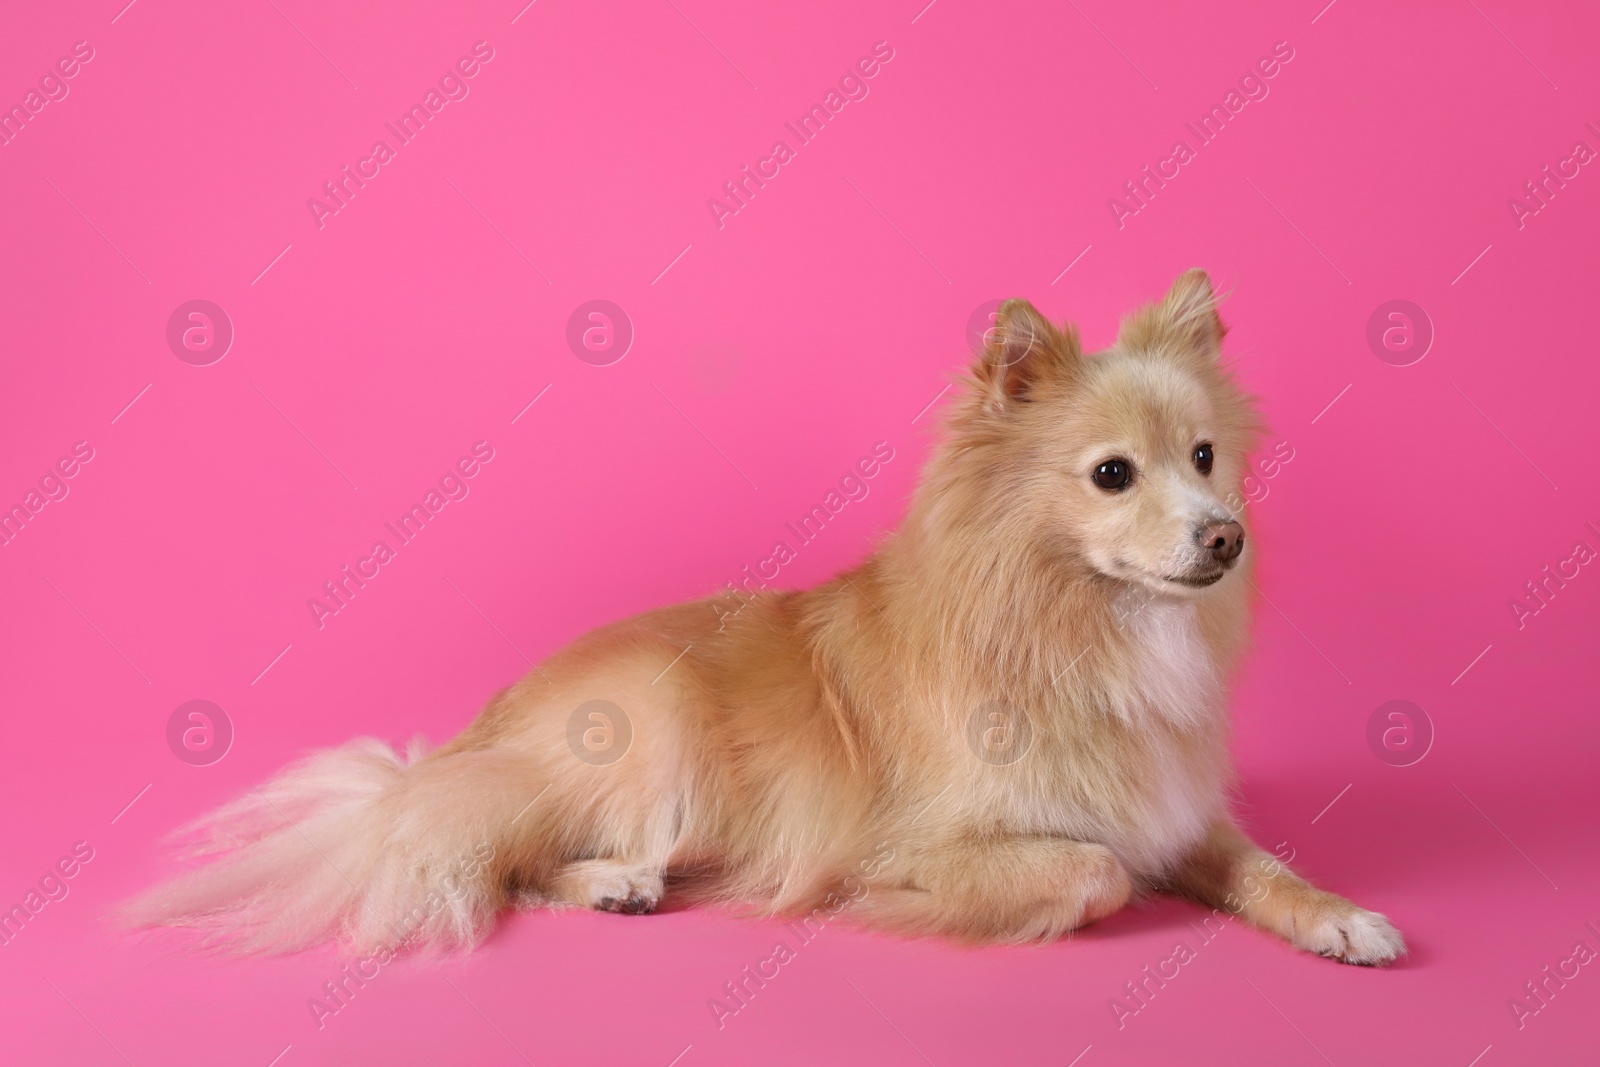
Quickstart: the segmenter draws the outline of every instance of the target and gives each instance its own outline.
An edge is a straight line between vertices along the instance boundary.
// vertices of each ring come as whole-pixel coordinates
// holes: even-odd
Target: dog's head
[[[1223,580],[1249,548],[1237,511],[1242,501],[1239,491],[1259,425],[1250,402],[1218,364],[1223,330],[1207,274],[1195,269],[1181,276],[1161,302],[1127,317],[1113,347],[1084,358],[1072,327],[1058,328],[1022,299],[1003,304],[973,372],[973,395],[965,416],[958,421],[958,440],[1001,453],[1002,491],[1011,494],[1009,513],[1032,526],[1036,541],[1089,565],[1095,572],[1170,596],[1191,597]]]

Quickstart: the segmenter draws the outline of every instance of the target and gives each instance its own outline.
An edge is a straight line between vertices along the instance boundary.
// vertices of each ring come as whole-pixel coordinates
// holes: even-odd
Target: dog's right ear
[[[1076,334],[1069,326],[1065,331],[1052,324],[1028,300],[1012,299],[1001,304],[992,327],[984,335],[984,348],[971,373],[986,394],[989,406],[996,411],[1003,411],[1018,403],[1027,402],[1046,381],[1067,381],[1077,374],[1080,355]]]
[[[1127,349],[1158,353],[1200,372],[1215,366],[1220,356],[1220,345],[1226,329],[1218,314],[1218,300],[1208,275],[1201,269],[1192,269],[1179,276],[1161,302],[1143,307],[1125,318],[1118,336],[1118,344]]]

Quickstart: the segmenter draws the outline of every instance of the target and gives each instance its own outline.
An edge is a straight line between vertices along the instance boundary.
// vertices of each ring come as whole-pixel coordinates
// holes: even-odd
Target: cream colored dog
[[[334,937],[359,950],[474,943],[507,904],[567,904],[636,914],[654,910],[666,892],[793,915],[848,899],[858,920],[911,934],[1008,941],[1052,938],[1120,909],[1136,891],[1165,891],[1233,912],[1305,949],[1354,963],[1387,964],[1405,947],[1386,919],[1304,882],[1246,839],[1229,818],[1224,682],[1247,636],[1251,544],[1224,500],[1236,499],[1258,424],[1250,403],[1218,365],[1222,329],[1208,277],[1192,270],[1158,303],[1128,317],[1112,349],[1084,358],[1073,330],[1054,327],[1024,301],[1007,302],[947,421],[903,526],[860,566],[812,590],[750,594],[734,613],[712,600],[667,607],[588,633],[495,698],[463,733],[437,751],[401,757],[372,739],[316,755],[192,828],[212,859],[129,906],[137,923],[199,926],[240,951],[286,951]]]

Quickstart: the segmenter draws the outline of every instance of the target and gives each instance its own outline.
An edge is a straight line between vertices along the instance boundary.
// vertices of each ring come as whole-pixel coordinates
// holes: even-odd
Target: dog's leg
[[[1108,915],[1125,905],[1133,888],[1130,875],[1113,852],[1102,845],[1052,837],[970,838],[907,854],[904,863],[897,858],[891,873],[895,884],[871,886],[860,904],[867,921],[916,935],[940,934],[975,940],[1029,941],[1050,939]]]
[[[676,800],[651,787],[617,794],[603,815],[592,815],[583,859],[574,859],[556,867],[537,889],[544,898],[597,910],[635,915],[654,913],[663,896],[666,869],[689,830],[681,798]]]
[[[1179,895],[1239,916],[1259,927],[1275,933],[1299,948],[1354,964],[1385,965],[1406,951],[1402,937],[1384,916],[1361,908],[1338,895],[1315,888],[1250,841],[1230,823],[1218,823],[1203,841],[1169,878],[1166,888]]]

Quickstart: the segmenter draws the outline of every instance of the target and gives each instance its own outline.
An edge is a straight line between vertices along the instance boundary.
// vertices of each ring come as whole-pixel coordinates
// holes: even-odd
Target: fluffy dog
[[[287,951],[332,938],[363,952],[418,944],[471,946],[505,906],[569,905],[639,914],[654,910],[670,886],[686,900],[749,905],[766,914],[800,914],[848,900],[858,921],[910,934],[1012,942],[1053,938],[1118,910],[1137,892],[1165,891],[1232,912],[1306,950],[1357,964],[1388,964],[1405,946],[1385,918],[1308,884],[1250,842],[1228,816],[1225,681],[1247,637],[1252,542],[1224,501],[1235,499],[1259,425],[1251,404],[1219,364],[1223,330],[1209,278],[1191,270],[1159,302],[1128,316],[1112,349],[1085,358],[1073,329],[1054,326],[1023,300],[1003,305],[924,472],[905,523],[861,565],[811,590],[742,594],[737,612],[711,599],[651,611],[586,634],[494,698],[463,733],[431,754],[416,745],[405,758],[370,738],[314,756],[190,829],[209,861],[130,905],[136,923],[198,926],[238,951]]]

